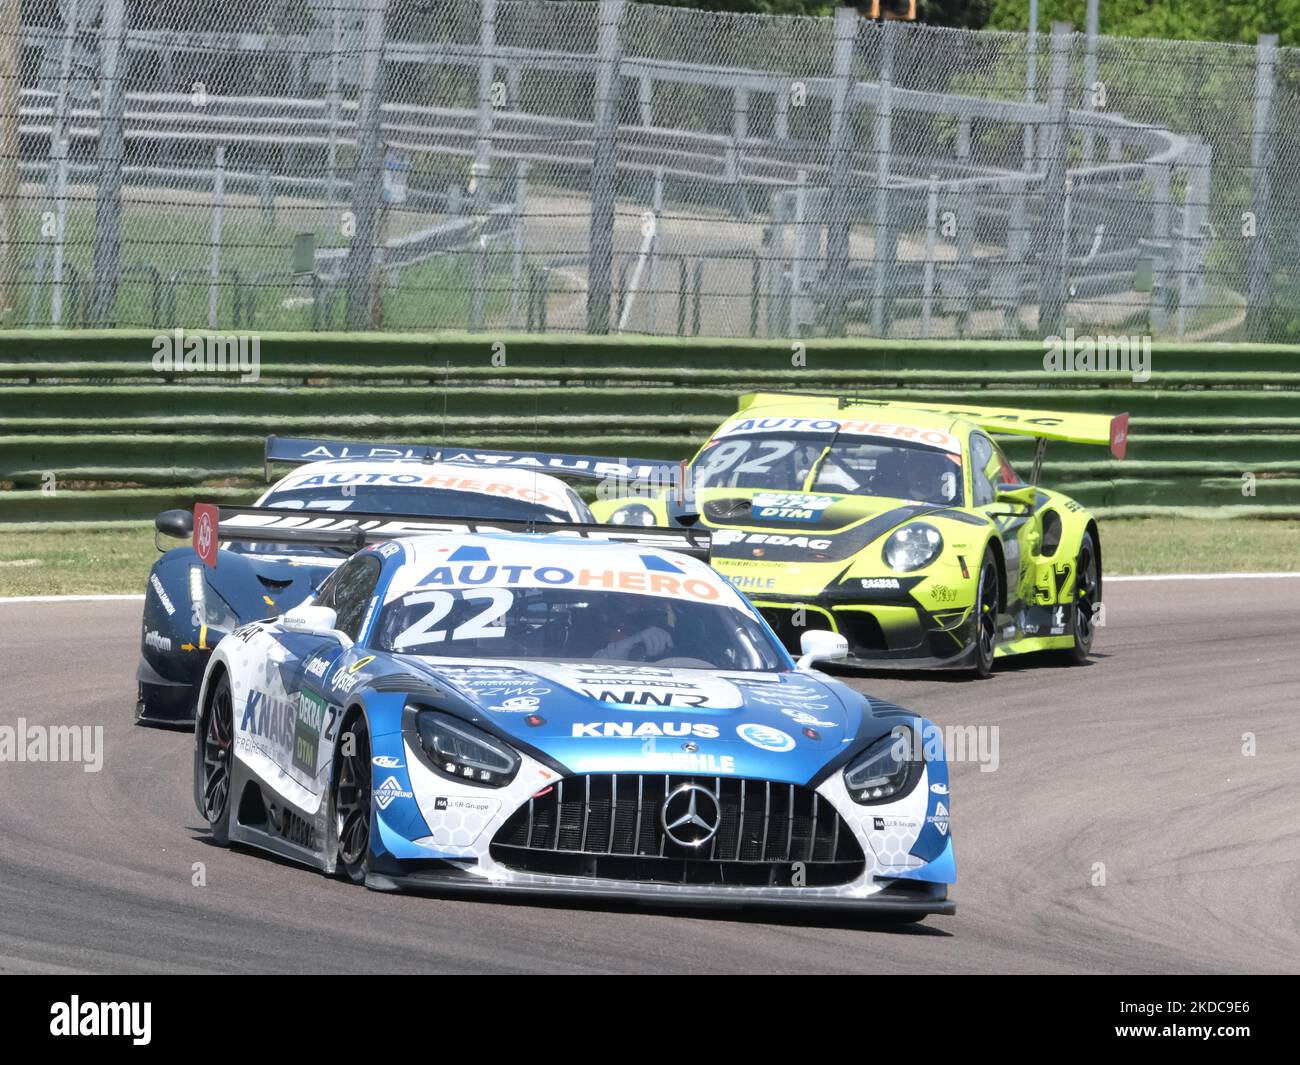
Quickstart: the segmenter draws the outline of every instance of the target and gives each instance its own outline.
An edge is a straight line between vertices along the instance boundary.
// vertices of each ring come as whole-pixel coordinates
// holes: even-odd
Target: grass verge
[[[1203,520],[1163,518],[1117,519],[1101,522],[1105,569],[1109,575],[1199,572],[1258,572],[1300,569],[1300,521]],[[6,531],[0,525],[0,596],[142,593],[149,568],[157,557],[151,525],[143,523],[124,527],[89,529],[49,527],[39,531]]]

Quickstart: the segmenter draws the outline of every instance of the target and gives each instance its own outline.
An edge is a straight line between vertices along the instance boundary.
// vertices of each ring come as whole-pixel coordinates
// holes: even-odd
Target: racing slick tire
[[[364,884],[369,867],[371,811],[371,757],[368,730],[365,714],[356,709],[341,730],[341,740],[352,734],[355,741],[350,752],[341,744],[333,780],[332,803],[338,842],[337,869],[354,883]]]
[[[1100,567],[1094,542],[1090,532],[1084,532],[1076,562],[1076,571],[1073,647],[1064,652],[1067,661],[1076,664],[1088,661],[1095,635],[1096,622],[1095,612],[1099,604],[1098,595],[1100,584]]]
[[[997,637],[999,594],[999,580],[997,563],[991,548],[986,548],[981,564],[975,602],[976,620],[972,673],[978,678],[987,678],[993,670]]]
[[[213,840],[220,845],[228,845],[230,792],[231,788],[234,728],[233,723],[233,696],[228,674],[222,671],[215,684],[206,709],[198,724],[203,732],[203,794],[204,814],[209,824]]]

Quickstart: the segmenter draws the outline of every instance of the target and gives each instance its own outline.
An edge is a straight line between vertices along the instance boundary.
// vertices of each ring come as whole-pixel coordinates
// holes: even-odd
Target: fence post
[[[1271,223],[1271,169],[1275,145],[1274,73],[1278,36],[1274,34],[1262,34],[1258,40],[1256,55],[1256,75],[1254,123],[1251,145],[1251,163],[1252,183],[1250,208],[1255,222],[1255,232],[1247,249],[1247,336],[1253,340],[1264,339],[1270,308],[1268,304],[1271,285],[1272,253],[1271,241],[1274,229]]]
[[[654,220],[654,235],[650,245],[648,312],[649,332],[658,334],[658,299],[660,280],[660,271],[659,262],[661,242],[659,232],[663,212],[664,198],[664,171],[662,167],[656,167],[653,178],[651,204]]]
[[[641,75],[638,84],[638,105],[640,124],[644,127],[649,127],[653,125],[653,79],[648,75]]]
[[[975,295],[974,272],[975,219],[974,193],[971,187],[969,169],[972,157],[972,117],[967,113],[959,116],[956,146],[956,153],[965,175],[957,189],[957,235],[958,265],[957,276],[960,288],[960,305],[957,317],[958,335],[965,337],[968,333]]]
[[[587,333],[604,334],[609,332],[613,241],[616,201],[617,132],[620,48],[620,25],[624,9],[624,0],[599,0],[597,38],[594,114],[594,145],[591,178],[587,308]]]
[[[525,162],[520,162],[516,165],[514,187],[514,212],[512,220],[512,240],[513,246],[511,282],[511,301],[509,319],[512,328],[518,328],[520,324],[519,308],[521,295],[520,287],[524,272],[527,231],[527,186],[529,165]]]
[[[926,338],[930,337],[935,275],[935,260],[937,237],[938,191],[938,174],[931,174],[928,182],[927,193],[925,255],[923,271],[923,288],[921,314],[921,337]]]
[[[1021,329],[1020,314],[1021,302],[1025,288],[1027,257],[1026,253],[1030,243],[1028,233],[1029,220],[1027,199],[1029,178],[1025,178],[1017,184],[1012,197],[1006,242],[1007,252],[1009,297],[1003,316],[1003,336],[1016,336]]]
[[[0,322],[12,315],[17,318],[18,224],[20,185],[18,166],[20,85],[18,76],[22,46],[20,0],[0,0],[0,70],[12,73],[0,77]]]
[[[1205,236],[1211,188],[1211,150],[1204,142],[1196,140],[1192,147],[1188,171],[1188,188],[1184,218],[1182,249],[1180,259],[1180,275],[1181,279],[1177,329],[1180,341],[1185,338],[1188,312],[1199,309],[1205,301]]]
[[[51,145],[51,162],[54,172],[55,227],[51,282],[50,322],[52,326],[58,326],[62,323],[63,300],[63,288],[68,165],[68,142],[60,127],[57,141]]]
[[[217,329],[218,319],[220,263],[221,258],[225,173],[225,147],[219,144],[215,149],[211,223],[208,306],[208,327],[213,330]]]
[[[341,71],[342,49],[342,11],[337,6],[332,14],[331,35],[331,49],[327,98],[328,135],[327,152],[326,200],[332,208],[336,197],[338,140],[338,130],[341,120]]]
[[[1044,214],[1040,269],[1039,332],[1041,336],[1060,335],[1064,322],[1067,280],[1065,217],[1069,116],[1067,92],[1069,75],[1070,24],[1063,22],[1053,22],[1051,37],[1051,62],[1049,100],[1049,119],[1050,125],[1044,182]]]
[[[492,97],[495,74],[495,22],[498,0],[480,0],[480,25],[476,137],[472,184],[472,211],[480,230],[475,246],[471,269],[471,293],[469,331],[477,331],[483,328],[485,317],[485,293],[488,269],[487,226],[492,200],[490,191],[494,121]]]
[[[847,192],[849,165],[849,111],[854,97],[853,54],[860,17],[855,9],[843,6],[835,8],[834,29],[826,262],[824,284],[820,286],[826,297],[826,331],[828,336],[842,336],[845,330],[845,314],[850,243]]]
[[[380,98],[383,51],[385,46],[385,18],[386,0],[366,0],[362,26],[361,49],[361,72],[356,130],[357,150],[353,177],[351,207],[354,230],[346,263],[347,277],[346,325],[349,330],[364,330],[370,325],[372,291],[371,276],[374,269],[379,206],[382,183],[383,149],[381,134],[382,102]]]
[[[64,6],[65,16],[65,33],[60,54],[59,78],[54,109],[54,118],[51,124],[50,161],[51,172],[47,181],[47,190],[52,190],[55,207],[55,243],[53,255],[50,319],[52,325],[59,325],[62,318],[68,167],[67,115],[74,47],[79,28],[80,0],[69,0]],[[43,273],[43,262],[37,274]],[[39,296],[34,288],[33,297]]]
[[[1026,99],[1029,104],[1036,104],[1037,88],[1037,46],[1038,24],[1038,0],[1030,0],[1028,27],[1026,37]],[[1031,172],[1036,169],[1035,146],[1035,127],[1032,119],[1027,119],[1023,133],[1023,170]]]
[[[802,297],[804,260],[807,254],[806,217],[807,213],[807,171],[802,169],[797,172],[797,186],[795,194],[795,205],[788,305],[788,336],[799,338],[802,334]]]
[[[887,292],[887,271],[892,259],[892,238],[890,223],[890,194],[889,183],[891,171],[894,59],[895,22],[887,21],[880,25],[881,47],[880,97],[875,126],[875,148],[877,168],[873,224],[873,294],[871,312],[871,327],[873,335],[884,338],[890,330],[891,310]]]
[[[74,45],[79,24],[80,0],[71,0],[63,5],[64,27],[49,146],[49,160],[44,190],[46,197],[55,203],[56,224],[54,258],[57,269],[52,274],[51,309],[57,299],[61,314],[63,246],[66,212],[66,121]],[[27,323],[34,326],[38,321],[49,253],[43,241],[37,246],[27,301]],[[0,262],[0,270],[17,264],[17,255]],[[63,163],[63,193],[59,192],[60,166],[60,143]],[[0,83],[0,98],[7,86]],[[0,102],[0,115],[5,113],[5,106]],[[4,166],[6,160],[0,158],[0,167]],[[56,323],[51,310],[51,325]],[[0,61],[0,69],[5,69],[5,63]],[[5,302],[0,295],[0,306]]]
[[[1095,111],[1095,88],[1098,76],[1097,41],[1099,30],[1099,0],[1087,0],[1085,23],[1085,53],[1083,67],[1084,95],[1084,108],[1090,112]],[[1082,151],[1082,158],[1084,165],[1089,166],[1094,162],[1096,135],[1093,128],[1090,124],[1083,132]]]
[[[104,0],[101,16],[100,57],[100,111],[95,208],[95,232],[93,246],[93,279],[94,289],[90,317],[95,325],[113,325],[120,269],[121,189],[124,146],[123,123],[125,88],[124,40],[126,29],[125,0]]]

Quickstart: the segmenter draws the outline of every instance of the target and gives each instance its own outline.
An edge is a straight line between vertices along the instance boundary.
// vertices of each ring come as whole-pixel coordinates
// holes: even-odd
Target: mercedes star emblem
[[[705,787],[695,784],[683,784],[672,791],[665,800],[660,815],[661,825],[669,839],[681,846],[695,848],[703,845],[713,838],[721,822],[721,808],[717,796]]]

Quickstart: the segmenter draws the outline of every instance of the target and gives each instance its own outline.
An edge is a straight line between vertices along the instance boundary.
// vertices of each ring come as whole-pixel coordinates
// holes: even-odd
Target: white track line
[[[12,603],[88,602],[93,601],[141,601],[146,597],[142,594],[87,594],[85,595],[55,595],[33,596],[0,597],[0,604]]]
[[[1108,584],[1115,582],[1159,581],[1189,581],[1231,579],[1257,579],[1300,578],[1300,572],[1289,572],[1232,572],[1197,574],[1133,575],[1123,576],[1112,576],[1103,574],[1103,581]]]

